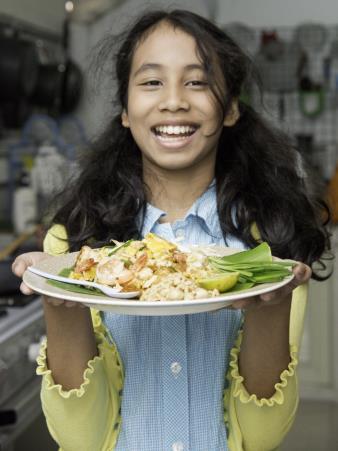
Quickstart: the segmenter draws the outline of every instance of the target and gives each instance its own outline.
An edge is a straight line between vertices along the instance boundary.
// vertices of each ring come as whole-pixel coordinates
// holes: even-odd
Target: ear
[[[238,101],[237,99],[233,101],[229,111],[226,116],[224,120],[224,126],[229,127],[231,127],[235,125],[238,120],[240,116]]]
[[[124,127],[129,128],[130,127],[128,115],[125,109],[123,109],[121,116],[121,120],[122,124]]]

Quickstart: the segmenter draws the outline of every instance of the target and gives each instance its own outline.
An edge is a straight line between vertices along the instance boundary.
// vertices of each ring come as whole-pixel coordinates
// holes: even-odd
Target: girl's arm
[[[298,356],[306,308],[308,285],[304,284],[295,289],[292,294],[291,311],[289,313],[289,300],[285,291],[278,298],[271,294],[264,296],[263,300],[238,301],[237,307],[248,307],[248,303],[256,303],[256,313],[254,306],[246,312],[246,318],[244,322],[244,329],[239,333],[235,347],[231,350],[229,371],[227,376],[229,383],[224,395],[225,413],[224,417],[229,429],[229,451],[270,451],[278,447],[293,423],[298,405],[298,382],[296,370],[298,363]],[[265,306],[258,308],[259,304],[266,303],[270,297],[275,297]],[[311,272],[307,267],[304,278],[308,278]],[[295,283],[300,283],[296,280],[303,278],[296,275]],[[290,323],[286,324],[288,315]],[[289,332],[285,338],[285,331]]]
[[[270,398],[273,394],[275,390],[275,385],[280,379],[280,375],[290,362],[289,337],[289,326],[291,302],[291,294],[278,304],[259,308],[254,308],[250,309],[245,313],[245,317],[243,329],[243,337],[239,357],[239,368],[241,376],[244,378],[244,384],[249,394],[255,394],[259,398]]]
[[[239,371],[244,380],[244,384],[249,394],[255,394],[259,398],[268,398],[272,396],[275,390],[275,384],[279,382],[281,372],[288,367],[290,360],[289,327],[292,290],[298,286],[308,281],[311,275],[311,269],[304,264],[298,264],[294,270],[295,278],[286,286],[275,292],[264,295],[252,305],[246,309],[243,330],[243,337],[239,357]]]
[[[42,376],[41,400],[49,431],[62,450],[71,451],[100,451],[114,448],[119,431],[120,417],[121,390],[123,385],[123,369],[116,347],[108,341],[99,315],[93,312],[93,322],[88,308],[82,308],[78,304],[51,298],[44,298],[44,307],[48,344],[44,341],[40,350],[37,373]],[[21,277],[26,267],[45,257],[44,253],[30,253],[19,256],[13,265],[13,271]],[[23,283],[20,290],[27,295],[32,291]]]
[[[53,375],[55,383],[59,384],[66,390],[79,387],[83,380],[83,373],[87,366],[88,361],[97,355],[97,350],[90,312],[88,308],[84,308],[75,303],[45,297],[43,302],[48,345],[48,365]],[[17,276],[21,277],[28,266],[36,264],[45,258],[46,254],[39,252],[31,252],[20,256],[13,262],[13,271]],[[21,289],[23,293],[28,294],[33,293],[28,287],[22,284]],[[65,362],[68,363],[65,369]]]
[[[48,345],[47,352],[48,366],[52,373],[55,383],[61,385],[64,390],[68,390],[80,387],[83,381],[83,373],[87,367],[88,361],[94,358],[97,354],[97,349],[90,312],[89,308],[76,305],[73,307],[68,307],[64,304],[57,306],[52,305],[46,298],[43,302]]]

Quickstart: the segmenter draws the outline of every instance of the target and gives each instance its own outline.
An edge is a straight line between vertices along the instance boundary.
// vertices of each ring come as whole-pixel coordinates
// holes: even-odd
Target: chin
[[[151,157],[151,162],[161,169],[174,170],[182,170],[191,168],[204,159],[202,154],[194,155],[190,152],[185,152],[179,151],[181,152],[173,152],[170,154],[153,154]]]
[[[187,170],[195,165],[196,161],[183,161],[179,159],[175,159],[177,160],[169,161],[155,161],[156,166],[164,170],[172,171],[176,170]]]

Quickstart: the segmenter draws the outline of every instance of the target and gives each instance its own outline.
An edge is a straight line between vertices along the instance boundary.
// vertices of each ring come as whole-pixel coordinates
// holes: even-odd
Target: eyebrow
[[[135,72],[134,77],[135,77],[141,73],[146,71],[149,70],[158,70],[163,68],[164,66],[160,64],[156,63],[146,63],[141,65],[139,69]],[[196,70],[194,69],[202,70],[204,73],[204,67],[200,64],[192,63],[194,64],[189,64],[185,66],[184,67],[184,71],[189,72],[187,71]]]

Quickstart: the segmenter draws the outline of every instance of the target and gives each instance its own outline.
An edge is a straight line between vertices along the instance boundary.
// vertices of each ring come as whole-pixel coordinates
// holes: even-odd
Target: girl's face
[[[215,161],[218,141],[222,130],[221,113],[207,83],[203,67],[196,53],[196,46],[194,38],[188,34],[163,22],[153,30],[145,40],[138,45],[133,56],[128,91],[128,110],[122,113],[122,124],[129,128],[142,154],[144,164],[167,170],[184,170],[211,160]],[[232,125],[236,119],[229,118],[224,121],[225,125]]]

